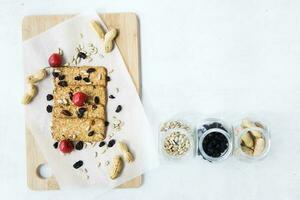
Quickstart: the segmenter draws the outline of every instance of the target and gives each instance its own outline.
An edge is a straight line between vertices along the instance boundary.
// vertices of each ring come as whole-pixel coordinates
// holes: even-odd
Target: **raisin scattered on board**
[[[47,95],[46,97],[47,101],[51,101],[53,99],[53,95],[51,94],[47,94]]]
[[[84,52],[79,52],[78,55],[79,58],[85,59],[87,56]]]
[[[55,142],[53,145],[53,146],[56,150],[58,147],[58,142]]]
[[[57,72],[52,72],[53,77],[55,77],[55,78],[59,76],[59,73]]]
[[[61,113],[62,114],[66,116],[72,116],[72,113],[70,111],[66,110],[62,110]]]
[[[107,142],[103,141],[99,143],[99,147],[103,147],[106,143]]]
[[[107,146],[110,148],[113,147],[116,141],[113,139],[109,141]]]
[[[87,73],[92,73],[96,71],[96,69],[94,68],[89,68],[87,71]]]
[[[82,150],[84,145],[85,144],[81,141],[80,141],[76,143],[75,148],[77,150]]]
[[[76,169],[80,168],[83,164],[83,162],[84,161],[81,160],[77,161],[77,162],[73,164],[73,167]]]
[[[79,81],[83,79],[82,78],[79,74],[78,76],[74,77],[74,81],[75,80]]]
[[[108,83],[111,79],[110,76],[107,76],[106,79]]]
[[[52,106],[51,105],[47,105],[46,109],[48,113],[51,113],[52,111]]]
[[[110,100],[111,99],[115,99],[115,96],[113,95],[109,95]]]
[[[95,96],[94,98],[94,102],[97,104],[101,103],[100,102],[100,100],[98,96]]]
[[[60,81],[59,80],[58,85],[62,87],[67,87],[68,85],[66,81]]]
[[[105,127],[109,126],[109,122],[107,121],[105,121]]]
[[[61,75],[57,78],[60,80],[64,80],[65,79],[65,75]]]
[[[90,131],[88,134],[89,137],[93,136],[95,133],[94,131]]]
[[[90,79],[87,77],[86,77],[82,79],[86,82],[90,82]]]
[[[118,105],[115,111],[115,112],[119,113],[122,109],[122,106],[120,105]]]

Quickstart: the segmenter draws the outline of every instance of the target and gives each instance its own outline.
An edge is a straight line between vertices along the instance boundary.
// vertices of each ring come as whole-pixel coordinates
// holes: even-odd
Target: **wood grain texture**
[[[107,26],[108,28],[113,27],[117,28],[119,30],[119,34],[116,40],[117,45],[120,50],[127,67],[131,75],[138,92],[140,93],[140,80],[139,57],[139,25],[137,17],[134,13],[113,13],[111,14],[101,14],[100,16]],[[33,136],[26,127],[25,135],[26,134],[27,169],[27,183],[29,188],[33,190],[53,190],[60,189],[54,177],[52,177],[45,179],[39,177],[37,172],[39,165],[46,163],[46,162],[35,141]],[[54,15],[49,16],[45,15],[46,16],[27,16],[23,19],[22,32],[22,36],[23,40],[29,39],[38,34],[41,33],[55,25],[72,17],[73,15]],[[132,188],[139,187],[142,183],[142,176],[139,176],[128,182],[118,187],[121,188]]]

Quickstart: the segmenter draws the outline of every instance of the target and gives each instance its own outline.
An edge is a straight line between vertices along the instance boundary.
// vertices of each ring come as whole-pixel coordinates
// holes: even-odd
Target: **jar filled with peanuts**
[[[237,125],[234,129],[235,139],[235,155],[242,160],[247,160],[251,161],[260,160],[266,157],[269,151],[270,147],[270,132],[268,128],[265,123],[262,122],[257,120],[248,118],[243,118]]]

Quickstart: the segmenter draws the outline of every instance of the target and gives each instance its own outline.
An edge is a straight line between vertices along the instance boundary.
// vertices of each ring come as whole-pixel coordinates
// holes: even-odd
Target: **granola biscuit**
[[[73,141],[94,142],[101,141],[106,138],[105,137],[105,124],[103,119],[73,119],[55,118],[56,117],[52,118],[52,125],[51,129],[52,131],[52,135],[54,139],[59,141],[61,140],[68,139]]]
[[[60,75],[58,77],[54,79],[54,83],[56,87],[60,87],[60,86],[59,82],[64,81],[66,81],[69,86],[73,86],[73,85],[77,86],[84,85],[93,85],[102,86],[106,87],[107,81],[107,71],[105,67],[99,67],[83,66],[77,67],[73,66],[69,66],[67,67],[62,67],[58,68],[54,71]]]
[[[58,118],[84,118],[93,119],[91,118],[97,119],[101,119],[105,120],[106,119],[106,115],[105,108],[103,105],[87,105],[82,107],[78,107],[71,105],[66,105],[60,104],[62,105],[55,105],[53,108],[53,117]]]
[[[88,97],[86,103],[90,105],[95,104],[95,98],[99,98],[99,104],[101,104],[105,106],[107,102],[107,92],[105,87],[101,86],[88,85],[86,86],[77,86],[73,85],[75,86],[65,87],[56,87],[54,90],[54,103],[55,105],[60,104],[72,105],[72,95],[77,92],[81,92],[85,93]]]

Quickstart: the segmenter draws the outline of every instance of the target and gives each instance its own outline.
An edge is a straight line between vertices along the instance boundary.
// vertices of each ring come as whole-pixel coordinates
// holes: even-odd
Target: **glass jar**
[[[169,161],[190,158],[194,156],[195,143],[194,134],[194,127],[190,123],[185,121],[181,119],[175,118],[177,119],[172,119],[162,123],[159,129],[159,151],[163,158],[165,160]]]
[[[221,161],[227,159],[231,155],[233,148],[233,141],[232,128],[225,123],[221,120],[212,118],[209,118],[200,123],[197,128],[197,155],[210,162],[214,162]]]
[[[255,161],[260,160],[266,157],[270,149],[271,142],[270,141],[270,131],[266,124],[260,121],[248,118],[244,118],[244,119],[240,121],[238,125],[234,127],[235,142],[235,146],[234,155],[241,160],[250,161]]]

